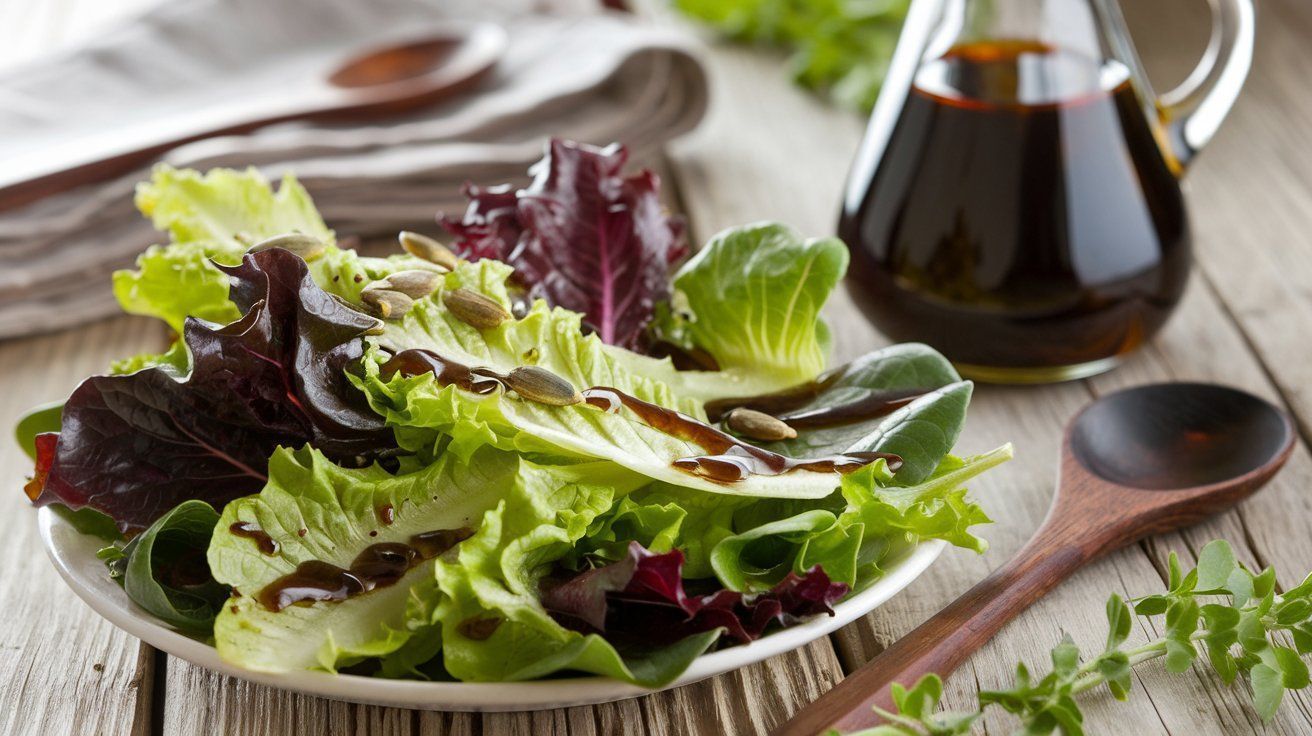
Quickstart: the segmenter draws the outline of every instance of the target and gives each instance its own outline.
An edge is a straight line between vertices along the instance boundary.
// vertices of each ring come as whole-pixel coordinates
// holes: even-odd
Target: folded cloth
[[[401,38],[417,38],[446,19],[493,19],[506,27],[508,50],[492,74],[471,91],[423,111],[365,127],[293,123],[269,127],[247,135],[214,138],[176,148],[163,158],[175,167],[258,166],[271,178],[292,170],[308,188],[329,224],[341,235],[373,236],[406,228],[432,231],[434,213],[462,209],[461,183],[523,182],[527,166],[541,156],[545,139],[554,136],[596,143],[622,141],[640,159],[700,120],[707,100],[706,78],[693,50],[676,34],[643,25],[625,15],[577,8],[592,0],[280,0],[187,0],[159,6],[77,50],[0,74],[0,159],[223,101],[277,93],[279,86],[331,69],[350,53]],[[116,313],[109,275],[161,236],[133,209],[132,187],[150,174],[145,168],[109,182],[82,187],[0,215],[0,339],[61,328]]]

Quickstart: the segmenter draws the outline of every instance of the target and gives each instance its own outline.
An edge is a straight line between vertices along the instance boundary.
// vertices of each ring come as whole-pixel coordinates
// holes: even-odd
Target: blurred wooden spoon
[[[400,113],[441,101],[481,80],[504,54],[508,39],[503,28],[487,22],[446,22],[421,36],[354,55],[323,76],[273,90],[260,90],[232,104],[84,137],[53,148],[44,148],[6,161],[0,172],[0,210],[13,208],[79,185],[101,181],[130,170],[179,145],[213,136],[246,132],[270,124],[296,120],[365,120]]]

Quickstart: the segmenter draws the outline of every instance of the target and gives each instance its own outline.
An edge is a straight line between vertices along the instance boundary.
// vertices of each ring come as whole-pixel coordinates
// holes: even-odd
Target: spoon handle
[[[837,686],[798,713],[774,732],[775,736],[816,736],[832,728],[844,733],[876,725],[880,719],[871,711],[872,705],[890,710],[892,703],[889,687],[894,681],[909,687],[923,675],[933,672],[945,677],[1021,612],[1099,553],[1097,546],[1072,540],[1064,524],[1045,524],[1023,549],[1005,564],[945,608],[893,644],[872,661],[843,679]]]
[[[245,132],[274,123],[317,116],[332,100],[325,88],[309,87],[229,102],[221,106],[212,105],[190,112],[149,120],[69,141],[61,145],[33,150],[8,161],[0,176],[0,211],[14,208],[79,185],[102,181],[138,168],[174,147],[213,136]]]

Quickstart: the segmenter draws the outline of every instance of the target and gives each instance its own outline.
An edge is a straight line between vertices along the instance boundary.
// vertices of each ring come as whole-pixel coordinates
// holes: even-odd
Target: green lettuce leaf
[[[656,330],[685,349],[699,347],[714,357],[723,371],[750,376],[769,376],[785,385],[805,383],[826,368],[829,334],[819,312],[848,267],[848,249],[836,238],[804,240],[796,231],[779,223],[762,223],[728,229],[717,235],[673,276],[673,310],[667,310]]]
[[[139,185],[136,194],[136,206],[159,229],[169,233],[174,243],[210,242],[222,247],[244,248],[257,241],[282,233],[297,232],[314,236],[327,243],[334,243],[334,234],[324,223],[305,189],[290,174],[284,177],[276,194],[262,174],[254,168],[238,171],[230,169],[212,169],[203,175],[193,170],[158,166],[152,173],[152,180]]]
[[[953,448],[963,427],[973,385],[961,379],[949,362],[930,347],[919,344],[898,344],[870,353],[849,363],[840,377],[813,400],[795,411],[804,411],[859,401],[876,392],[921,389],[929,392],[887,416],[800,432],[798,438],[772,444],[769,448],[781,453],[800,457],[862,451],[887,452],[901,456],[905,462],[894,479],[897,484],[915,485],[928,477]]]
[[[536,465],[515,456],[486,448],[465,463],[449,453],[427,467],[395,476],[375,466],[357,470],[338,467],[312,449],[279,449],[270,460],[268,484],[261,493],[233,501],[225,508],[207,555],[215,578],[240,592],[221,611],[213,630],[220,657],[249,669],[274,672],[313,668],[333,669],[370,657],[384,656],[401,648],[414,632],[405,625],[413,583],[431,577],[435,559],[418,564],[397,583],[342,601],[289,606],[274,613],[256,600],[260,590],[307,560],[318,560],[346,568],[365,547],[380,542],[407,542],[413,534],[439,530],[476,528],[484,514],[521,488],[531,488],[536,497],[577,488],[584,477],[608,494],[626,491],[639,479],[609,464],[586,464],[557,468]],[[232,526],[243,521],[265,532],[277,545],[276,555],[264,554],[253,540],[233,532]],[[383,523],[383,508],[391,509],[392,524]]]
[[[820,564],[833,580],[847,583],[858,590],[883,574],[880,565],[893,554],[925,539],[939,539],[980,553],[988,547],[970,528],[991,521],[979,506],[968,498],[964,482],[1012,457],[1010,445],[988,453],[965,459],[947,456],[931,476],[918,485],[901,486],[882,460],[843,478],[839,491],[824,499],[798,500],[725,497],[657,484],[632,493],[595,522],[570,559],[577,569],[588,559],[617,560],[628,541],[685,552],[685,578],[716,577],[726,588],[749,593],[768,589],[790,572],[801,573]]]
[[[144,353],[115,361],[110,365],[110,373],[118,375],[134,373],[149,368],[161,368],[180,378],[186,376],[190,371],[190,357],[185,341],[180,339],[174,341],[164,353]]]
[[[676,459],[704,454],[701,447],[658,430],[623,411],[611,414],[586,405],[554,407],[499,393],[478,395],[453,386],[441,386],[430,373],[409,377],[398,374],[385,381],[379,369],[381,354],[360,381],[375,408],[397,431],[398,440],[405,448],[422,452],[449,435],[449,449],[466,458],[480,446],[548,455],[608,460],[653,479],[710,492],[750,496],[824,497],[838,486],[835,473],[798,471],[778,476],[754,476],[734,484],[721,484],[680,471],[670,464]],[[700,418],[706,416],[699,402],[646,373],[632,370],[633,361],[622,362],[594,336],[583,336],[579,314],[537,302],[521,320],[511,320],[492,330],[479,330],[451,315],[438,296],[417,302],[403,320],[389,326],[379,343],[390,352],[408,348],[429,348],[447,359],[468,365],[506,371],[527,364],[543,367],[580,388],[608,385],[638,398]],[[445,288],[475,288],[505,303],[504,280],[509,273],[504,264],[486,260],[462,266],[448,275]]]
[[[512,489],[484,518],[477,534],[460,546],[455,557],[438,559],[432,587],[442,595],[419,596],[441,602],[429,612],[411,610],[424,616],[411,625],[441,625],[444,669],[458,679],[468,681],[509,681],[534,679],[566,670],[605,675],[648,686],[660,686],[675,678],[719,637],[719,630],[708,631],[655,650],[622,655],[600,636],[569,631],[555,622],[541,604],[538,591],[541,576],[586,533],[592,521],[611,506],[612,491],[608,486],[580,484],[561,487],[525,484]]]
[[[577,569],[588,559],[616,561],[624,558],[630,541],[636,541],[654,552],[664,552],[676,548],[683,552],[685,559],[682,571],[684,577],[694,579],[711,577],[715,574],[710,561],[711,552],[720,541],[736,534],[735,513],[761,503],[752,498],[705,493],[656,482],[627,496],[608,513],[599,518],[571,556],[571,565]]]
[[[29,458],[35,461],[37,457],[36,440],[37,435],[45,433],[56,432],[60,430],[62,421],[63,401],[57,401],[40,405],[29,410],[20,418],[15,427],[14,434],[16,441]]]
[[[139,185],[135,199],[140,210],[172,238],[171,244],[151,246],[138,258],[135,270],[120,270],[113,275],[114,292],[125,312],[161,318],[178,334],[187,315],[218,323],[232,322],[240,313],[228,298],[228,278],[213,264],[236,265],[249,246],[268,237],[294,231],[314,236],[325,242],[326,252],[309,263],[313,278],[324,290],[353,299],[367,283],[401,269],[434,267],[412,256],[399,254],[389,258],[366,258],[336,246],[333,231],[327,228],[304,188],[290,175],[284,176],[277,190],[256,170],[214,169],[203,175],[195,171],[158,166],[150,181]]]
[[[189,633],[209,636],[216,615],[229,596],[229,588],[214,581],[205,565],[205,553],[220,517],[216,511],[202,500],[187,500],[169,511],[121,549],[121,581],[129,598],[148,612],[176,628]]]
[[[149,181],[137,186],[136,205],[159,229],[169,232],[173,245],[151,247],[137,259],[137,269],[117,271],[113,277],[114,292],[125,312],[158,317],[180,334],[187,315],[218,323],[229,323],[241,315],[228,299],[228,280],[210,261],[234,266],[252,243],[281,233],[299,231],[333,244],[333,233],[324,224],[303,187],[292,176],[285,176],[277,193],[257,170],[214,169],[203,175],[195,171],[158,166]]]

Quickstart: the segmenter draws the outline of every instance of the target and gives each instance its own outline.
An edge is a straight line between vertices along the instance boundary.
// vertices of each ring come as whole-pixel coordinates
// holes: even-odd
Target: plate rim
[[[943,540],[922,540],[875,583],[834,606],[834,616],[819,616],[770,634],[748,644],[730,647],[699,656],[681,676],[662,688],[647,688],[602,676],[593,676],[512,682],[441,682],[389,679],[305,670],[285,673],[268,673],[245,669],[221,660],[213,646],[178,633],[131,601],[121,587],[104,575],[90,577],[78,567],[87,565],[87,554],[99,566],[92,547],[104,546],[102,540],[81,533],[47,506],[38,512],[39,534],[50,560],[65,583],[89,607],[112,625],[153,647],[208,670],[269,687],[348,702],[427,710],[482,712],[527,711],[595,704],[631,698],[687,685],[800,648],[872,612],[915,580],[939,557],[947,545]]]

